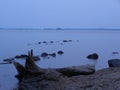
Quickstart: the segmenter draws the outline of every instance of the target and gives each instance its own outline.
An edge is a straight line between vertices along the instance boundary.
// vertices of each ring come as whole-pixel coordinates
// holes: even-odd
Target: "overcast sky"
[[[104,27],[111,28],[109,27],[115,28],[119,28],[120,26],[120,0],[0,0],[0,27],[15,27],[19,28],[19,27],[23,28],[27,28],[29,27],[38,28],[43,27],[41,28],[54,27],[61,27],[80,28],[90,28],[106,28]]]

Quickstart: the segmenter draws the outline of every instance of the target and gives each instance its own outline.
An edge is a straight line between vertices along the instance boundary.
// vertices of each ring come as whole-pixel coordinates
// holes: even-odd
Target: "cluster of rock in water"
[[[42,45],[42,44],[46,45],[50,45],[56,43],[62,45],[64,45],[64,43],[74,42],[76,42],[74,41],[79,42],[79,40],[62,40],[60,41],[41,41],[37,42],[38,45]],[[34,45],[32,44],[27,44],[30,45]]]
[[[53,52],[55,53],[50,53],[44,52],[40,54],[42,55],[33,56],[33,60],[36,61],[40,60],[41,58],[42,57],[50,59],[48,58],[52,57],[56,57],[57,54],[61,55],[65,53],[61,50],[60,49],[57,53]],[[25,54],[20,54],[22,55],[17,55],[13,58],[4,59],[3,61],[5,62],[0,63],[1,64],[10,64],[16,59],[25,59],[29,56]]]

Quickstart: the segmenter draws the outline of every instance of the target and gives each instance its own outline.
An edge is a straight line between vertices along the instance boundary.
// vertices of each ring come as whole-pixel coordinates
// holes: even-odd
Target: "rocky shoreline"
[[[69,77],[58,76],[54,76],[54,80],[52,77],[47,78],[43,78],[42,80],[41,76],[36,77],[26,80],[23,81],[19,83],[19,85],[18,90],[120,90],[120,68],[116,68],[114,67],[115,68],[111,67],[113,68],[108,68],[97,71],[93,74],[89,75],[81,75]],[[51,74],[50,76],[52,76]]]
[[[120,90],[120,69],[117,65],[117,67],[111,67],[104,69],[96,71],[95,72],[95,67],[96,66],[92,65],[74,66],[62,68],[55,69],[47,68],[49,69],[44,69],[39,67],[35,64],[33,59],[32,56],[33,55],[32,52],[29,52],[28,54],[28,58],[26,58],[26,61],[25,66],[22,65],[16,62],[14,62],[14,64],[18,72],[18,74],[16,77],[18,78],[19,82],[19,86],[14,90]],[[114,61],[112,64],[114,65]]]

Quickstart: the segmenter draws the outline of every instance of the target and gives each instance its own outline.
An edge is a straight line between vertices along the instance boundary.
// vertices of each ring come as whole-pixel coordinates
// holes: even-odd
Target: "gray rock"
[[[91,74],[95,72],[95,66],[90,64],[86,64],[88,65],[74,66],[68,67],[56,69],[56,70],[66,76],[70,76],[68,77],[79,75],[87,75]]]
[[[113,67],[115,68],[112,67],[112,68],[103,69],[95,72],[94,74],[90,75],[82,75],[70,77],[55,76],[54,75],[57,75],[53,72],[53,75],[55,77],[56,77],[56,80],[52,79],[53,77],[51,77],[52,75],[49,74],[52,74],[52,73],[48,73],[49,77],[45,79],[41,79],[41,77],[40,76],[32,78],[32,79],[25,80],[19,83],[19,87],[18,90],[120,90],[120,68],[116,67],[118,68]]]
[[[87,56],[88,59],[93,59],[97,60],[99,56],[98,55],[97,53],[94,53]]]
[[[110,59],[112,60],[108,60],[108,63],[109,67],[120,67],[120,59]]]

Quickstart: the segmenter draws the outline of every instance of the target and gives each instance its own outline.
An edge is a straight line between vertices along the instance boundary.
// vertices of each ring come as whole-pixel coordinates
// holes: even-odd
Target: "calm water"
[[[109,59],[116,58],[120,58],[120,44],[119,40],[120,36],[120,31],[86,31],[80,31],[76,30],[76,31],[71,30],[69,31],[65,30],[63,31],[59,30],[57,31],[53,30],[49,31],[43,31],[33,30],[35,31],[29,30],[21,30],[23,31],[17,30],[7,30],[5,31],[1,30],[0,33],[0,62],[3,62],[3,59],[10,58],[14,57],[15,55],[26,54],[27,54],[28,50],[33,49],[34,51],[34,55],[40,55],[42,52],[55,53],[60,50],[64,51],[64,54],[62,55],[58,55],[54,58],[55,57],[45,58],[41,58],[41,60],[37,62],[36,62],[40,67],[47,68],[56,68],[68,66],[79,65],[90,64],[94,64],[96,68],[96,70],[109,67],[108,66],[107,62]],[[12,88],[16,87],[18,82],[17,83],[17,79],[13,76],[18,73],[17,72],[12,64],[9,64],[5,65],[0,65],[0,90],[12,90]],[[100,58],[96,61],[92,60],[89,60],[85,57],[88,55],[93,53],[98,53],[99,57]],[[46,40],[47,44],[41,43],[42,44],[38,44],[38,42],[42,42]],[[23,64],[24,62],[24,60],[15,60]],[[70,42],[63,42],[63,40],[73,40]],[[112,54],[112,52],[118,52],[118,54]],[[50,41],[54,41],[54,43],[50,43]]]

